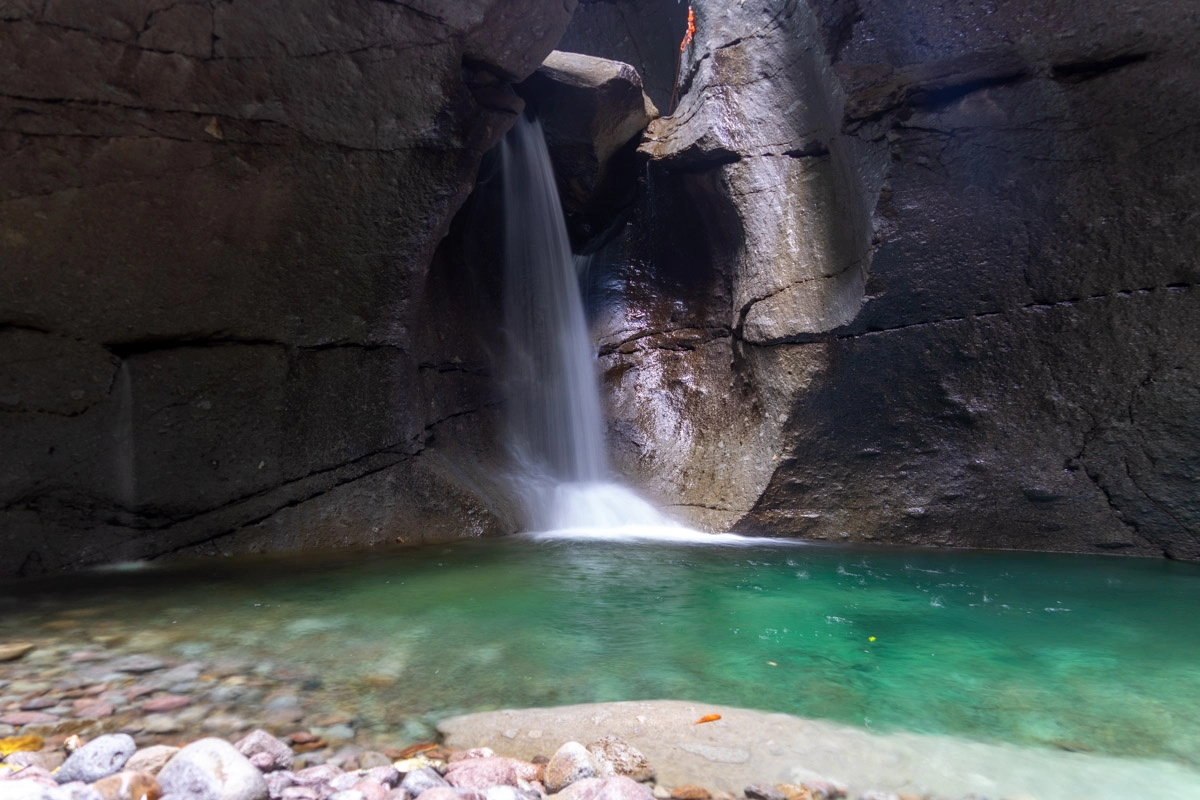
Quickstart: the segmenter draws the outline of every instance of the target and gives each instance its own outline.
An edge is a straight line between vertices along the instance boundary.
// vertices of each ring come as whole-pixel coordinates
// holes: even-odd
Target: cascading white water
[[[590,535],[644,535],[656,530],[669,539],[695,533],[674,524],[630,490],[608,480],[608,464],[593,347],[588,332],[579,284],[549,155],[540,123],[521,118],[501,144],[505,210],[505,278],[506,380],[511,444],[521,473],[518,478],[532,525],[540,531],[588,531]]]

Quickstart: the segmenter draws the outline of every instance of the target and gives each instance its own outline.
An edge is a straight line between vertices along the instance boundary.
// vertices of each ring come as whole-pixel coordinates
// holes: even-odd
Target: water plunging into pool
[[[676,540],[743,541],[742,536],[702,534],[673,523],[634,492],[610,479],[594,350],[588,331],[583,300],[548,150],[540,122],[521,117],[501,145],[505,211],[505,282],[504,319],[507,353],[506,374],[510,444],[518,467],[518,484],[531,526],[549,536],[632,537]]]

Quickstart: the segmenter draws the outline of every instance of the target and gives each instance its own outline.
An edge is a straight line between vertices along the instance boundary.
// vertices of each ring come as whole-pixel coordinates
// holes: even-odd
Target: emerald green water
[[[1200,567],[1172,562],[1096,557],[783,545],[729,547],[576,541],[536,542],[523,537],[399,551],[373,550],[298,559],[275,558],[91,575],[87,579],[8,586],[0,635],[12,638],[80,607],[93,608],[95,629],[139,631],[140,644],[194,657],[239,657],[266,669],[284,665],[300,679],[320,677],[320,698],[353,711],[362,726],[377,731],[472,710],[630,699],[673,698],[766,709],[845,722],[882,731],[906,730],[1200,763]]]

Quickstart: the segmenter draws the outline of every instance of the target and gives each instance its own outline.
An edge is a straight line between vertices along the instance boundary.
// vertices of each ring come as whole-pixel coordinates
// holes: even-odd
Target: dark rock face
[[[0,178],[0,525],[7,554],[3,571],[35,572],[198,547],[205,552],[496,532],[512,527],[502,500],[489,499],[491,395],[484,375],[460,367],[468,358],[438,336],[456,323],[429,315],[425,276],[436,246],[471,186],[482,154],[503,134],[522,105],[509,86],[532,72],[559,39],[574,7],[573,0],[433,2],[82,3],[64,2],[0,4]]]
[[[687,5],[676,0],[582,0],[557,49],[616,60],[632,65],[641,77],[647,94],[660,111],[667,113],[671,99],[680,42],[686,29]]]
[[[1200,559],[1198,284],[1200,153],[1200,70],[1191,54],[1200,43],[1195,10],[1170,1],[1120,9],[1104,3],[969,5],[830,0],[740,5],[698,0],[696,48],[685,54],[680,109],[653,124],[641,149],[651,160],[641,231],[623,232],[603,253],[614,273],[642,277],[631,293],[609,303],[599,322],[621,466],[703,524],[824,539],[1138,553]]]

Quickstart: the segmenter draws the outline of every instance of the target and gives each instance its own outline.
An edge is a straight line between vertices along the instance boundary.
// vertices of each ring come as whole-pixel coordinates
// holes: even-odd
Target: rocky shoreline
[[[311,765],[287,743],[258,728],[234,743],[213,736],[179,747],[159,744],[140,748],[130,734],[105,734],[85,743],[76,735],[54,743],[33,734],[0,739],[0,751],[6,754],[0,785],[0,800],[377,800],[542,800],[550,796],[562,800],[734,800],[734,795],[694,785],[667,787],[654,783],[654,770],[638,750],[618,737],[604,736],[587,746],[567,741],[550,757],[528,761],[500,756],[488,747],[451,751],[432,743],[414,745],[392,756],[384,752],[366,751]],[[753,785],[744,790],[747,800],[833,800],[846,797],[846,789],[828,781],[807,785]],[[869,791],[860,800],[912,800],[916,797]]]

